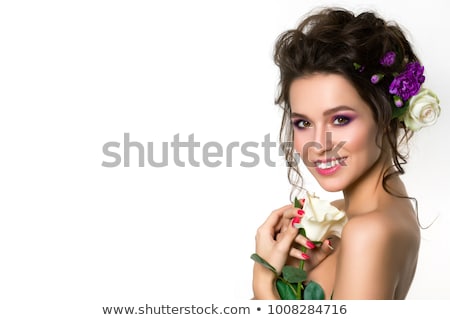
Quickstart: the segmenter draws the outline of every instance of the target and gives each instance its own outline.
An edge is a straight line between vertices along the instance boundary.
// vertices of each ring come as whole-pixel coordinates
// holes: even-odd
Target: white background
[[[419,266],[408,299],[450,299],[450,243],[447,233],[450,222],[447,206],[450,176],[447,159],[450,94],[448,88],[449,61],[448,18],[445,1],[374,1],[118,1],[77,1],[2,1],[0,5],[0,130],[1,134],[0,199],[0,287],[2,311],[19,320],[26,313],[51,317],[71,310],[71,314],[100,314],[101,305],[138,305],[158,301],[168,303],[188,299],[195,301],[247,300],[252,297],[251,284],[255,230],[271,211],[288,203],[290,190],[282,160],[273,148],[271,159],[279,164],[272,168],[263,163],[263,148],[254,149],[261,157],[259,166],[248,168],[239,167],[240,161],[252,161],[234,149],[231,167],[227,167],[224,154],[221,167],[191,166],[184,150],[180,157],[188,164],[183,168],[174,166],[172,149],[169,147],[169,166],[162,168],[138,167],[136,150],[132,151],[132,167],[104,168],[101,161],[111,161],[102,151],[103,145],[111,140],[123,143],[124,132],[140,143],[154,142],[155,154],[161,155],[163,142],[171,142],[177,133],[184,142],[191,133],[200,145],[216,140],[225,147],[232,142],[262,142],[266,133],[276,142],[281,114],[274,102],[278,72],[272,60],[272,51],[276,36],[295,25],[314,5],[338,5],[357,10],[374,9],[405,27],[426,69],[427,85],[440,95],[442,111],[438,124],[420,131],[412,142],[410,159],[404,179],[411,195],[419,198],[420,219],[425,226],[438,217],[432,226],[423,232]],[[195,148],[195,159],[201,161],[201,148]],[[331,200],[339,195],[323,194]]]

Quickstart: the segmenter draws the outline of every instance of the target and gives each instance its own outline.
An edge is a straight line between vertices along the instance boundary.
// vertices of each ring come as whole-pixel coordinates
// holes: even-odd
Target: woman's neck
[[[367,172],[351,185],[343,191],[345,203],[344,210],[349,218],[359,215],[375,211],[388,202],[392,196],[383,188],[383,178],[386,172],[390,172],[393,170],[389,155],[381,155],[381,156]],[[406,191],[402,182],[398,176],[394,174],[389,180],[389,189],[398,194],[406,195]]]

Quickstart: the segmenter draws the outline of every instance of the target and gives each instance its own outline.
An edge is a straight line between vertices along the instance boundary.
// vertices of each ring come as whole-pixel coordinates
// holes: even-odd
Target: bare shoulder
[[[404,298],[412,280],[416,267],[420,235],[413,216],[409,213],[396,208],[392,210],[376,211],[351,217],[343,228],[338,260],[335,287],[335,299],[383,299]]]
[[[405,252],[418,249],[420,241],[420,233],[416,222],[412,216],[401,213],[397,211],[376,211],[349,219],[342,232],[342,245],[350,250],[363,250],[367,252],[368,245],[372,252],[383,251],[386,255],[390,252],[396,254],[405,250]]]
[[[372,213],[354,217],[351,218],[345,226],[343,232],[350,238],[351,238],[360,237],[365,238],[368,233],[371,236],[386,236],[392,233],[391,231],[392,227],[388,222],[386,218],[385,220],[382,215],[377,212],[372,212]]]

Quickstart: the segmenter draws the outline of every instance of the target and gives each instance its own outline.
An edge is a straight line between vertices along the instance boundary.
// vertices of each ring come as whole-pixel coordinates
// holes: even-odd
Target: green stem
[[[299,230],[299,234],[300,234],[305,237],[306,237],[306,232],[304,228],[300,228]],[[302,271],[304,269],[304,265],[305,261],[304,260],[300,260],[299,267]],[[302,245],[301,250],[304,253],[306,253],[307,250],[305,246],[304,248]]]
[[[304,288],[302,284],[300,283],[298,283],[297,286],[297,290],[296,295],[298,300],[302,300],[302,291]]]
[[[290,288],[297,297],[296,290],[291,283],[286,280],[282,277],[278,277],[278,279],[282,281],[284,283],[289,287],[290,287]]]
[[[296,291],[296,296],[298,300],[301,300],[302,298],[302,291],[304,288],[302,283],[300,281],[297,285],[297,290],[294,290],[295,293]],[[294,206],[298,208],[302,208],[302,206],[299,200],[295,197]],[[305,261],[304,260],[300,260],[299,264],[299,268],[302,270],[304,270],[304,265]],[[305,237],[306,237],[306,233],[304,228],[300,228],[299,230],[299,234],[300,234]],[[307,249],[306,248],[302,246],[301,249],[302,252],[305,253]]]
[[[302,283],[298,283],[297,286],[297,296],[300,301],[302,299],[301,294],[303,288],[303,284]],[[299,268],[302,270],[304,270],[304,266],[305,262],[304,260],[300,260],[299,264]],[[300,228],[299,230],[299,234],[300,234],[305,237],[306,237],[306,232],[304,228]],[[302,246],[301,249],[302,252],[305,253],[307,249],[306,248]]]

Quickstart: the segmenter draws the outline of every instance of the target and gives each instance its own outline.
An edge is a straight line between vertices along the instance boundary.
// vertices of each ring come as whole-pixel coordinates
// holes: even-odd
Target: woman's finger
[[[303,216],[305,212],[302,209],[298,208],[292,206],[289,210],[285,210],[283,216],[288,219],[290,219],[298,215],[301,216]]]
[[[316,245],[311,241],[307,238],[300,234],[295,238],[295,242],[308,249],[315,249],[316,247]]]
[[[292,247],[289,253],[290,256],[294,258],[296,258],[302,260],[306,260],[310,259],[310,255],[306,253],[301,251],[301,250],[294,247]]]
[[[287,229],[290,225],[292,223],[292,219],[296,219],[298,220],[294,223],[300,223],[301,219],[304,215],[304,211],[302,209],[296,208],[291,206],[291,207],[283,212],[283,219],[280,220],[281,226],[280,230],[283,231]]]
[[[273,238],[276,238],[276,234],[281,231],[281,229],[282,223],[280,223],[282,218],[285,211],[292,207],[291,203],[273,211],[272,212],[268,217],[264,223],[260,226],[259,231],[260,232],[265,233],[269,232]]]
[[[284,264],[291,249],[292,244],[294,240],[298,233],[298,229],[291,225],[288,229],[283,232],[280,233],[277,237],[276,243],[274,245],[272,253],[273,258],[277,260],[278,261],[282,261],[283,263]]]

